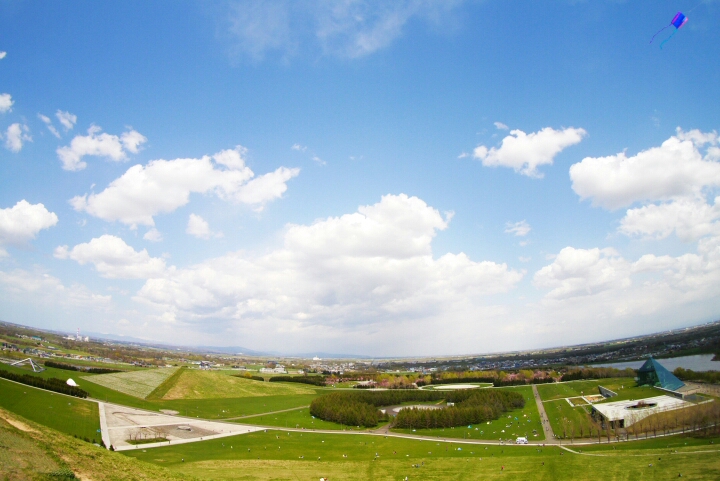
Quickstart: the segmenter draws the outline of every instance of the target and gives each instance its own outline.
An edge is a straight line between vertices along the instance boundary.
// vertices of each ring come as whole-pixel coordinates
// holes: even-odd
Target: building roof
[[[653,358],[649,357],[647,361],[642,365],[638,371],[638,377],[641,381],[643,378],[643,374],[649,374],[653,372],[656,374],[660,387],[667,390],[676,391],[685,385],[685,384]]]
[[[625,420],[625,425],[628,426],[653,414],[664,412],[691,406],[692,404],[680,399],[665,395],[637,400],[628,400],[594,404],[592,408],[599,412],[609,421]],[[641,403],[649,407],[639,409],[635,408]]]

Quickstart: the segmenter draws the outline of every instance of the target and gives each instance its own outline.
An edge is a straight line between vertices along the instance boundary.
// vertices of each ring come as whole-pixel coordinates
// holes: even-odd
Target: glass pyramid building
[[[685,384],[653,358],[649,357],[647,361],[642,365],[638,371],[638,375],[637,382],[638,386],[646,385],[659,387],[667,390],[676,391],[686,385]]]

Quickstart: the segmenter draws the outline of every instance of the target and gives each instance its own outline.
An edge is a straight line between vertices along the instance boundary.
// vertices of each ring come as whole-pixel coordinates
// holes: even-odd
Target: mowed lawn
[[[641,455],[631,452],[614,451],[607,446],[590,456],[564,451],[557,447],[517,446],[488,446],[413,440],[355,434],[328,434],[270,431],[176,446],[123,452],[128,456],[203,479],[282,480],[329,478],[347,480],[399,480],[407,477],[411,480],[486,480],[503,479],[528,481],[587,480],[601,479],[614,481],[675,480],[681,472],[684,479],[702,480],[720,480],[720,451],[701,452],[697,445],[679,449],[677,454],[670,455],[667,448],[640,449]]]
[[[332,422],[324,421],[311,415],[308,407],[281,413],[277,413],[238,419],[236,422],[270,426],[297,428],[331,430],[348,430],[365,431],[366,429],[353,426],[342,425]]]
[[[100,429],[98,407],[96,403],[73,397],[47,391],[16,383],[0,378],[0,407],[43,425],[48,426],[62,432],[91,440],[100,441],[101,437],[97,430]]]
[[[264,382],[233,376],[222,372],[194,370],[187,369],[183,371],[172,387],[163,395],[163,400],[194,399],[236,398],[262,396],[279,396],[305,394],[315,394],[315,388],[299,383],[276,383]]]
[[[82,379],[131,396],[144,399],[170,377],[180,368],[153,368],[147,370],[116,373],[87,376],[83,376]]]
[[[619,393],[621,389],[633,387],[636,382],[631,378],[609,378],[597,380],[584,380],[547,384],[543,384],[537,385],[538,392],[542,400],[545,401],[586,395],[596,395],[600,394],[598,386],[602,386]]]
[[[521,409],[509,411],[496,420],[475,425],[450,428],[425,429],[419,428],[413,429],[391,429],[395,432],[437,437],[485,440],[514,439],[520,436],[527,436],[529,440],[538,441],[545,440],[544,430],[541,424],[536,402],[533,395],[531,386],[519,386],[515,387],[497,388],[504,390],[511,390],[522,393],[525,399],[525,406]],[[533,430],[537,433],[535,437]]]

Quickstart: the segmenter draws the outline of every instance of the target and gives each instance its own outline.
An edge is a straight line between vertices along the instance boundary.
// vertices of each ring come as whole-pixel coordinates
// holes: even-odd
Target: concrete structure
[[[609,423],[612,428],[622,428],[627,427],[649,416],[660,413],[688,407],[692,406],[693,404],[678,398],[664,395],[638,400],[630,400],[596,404],[593,405],[591,415],[596,419],[600,419],[604,427]]]

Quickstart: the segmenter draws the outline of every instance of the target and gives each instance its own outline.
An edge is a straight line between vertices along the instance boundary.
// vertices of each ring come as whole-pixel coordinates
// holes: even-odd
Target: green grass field
[[[344,426],[333,422],[324,421],[318,418],[313,418],[309,412],[309,408],[305,408],[296,410],[285,412],[240,419],[236,422],[270,426],[313,429],[334,430],[353,429],[359,431],[365,431],[361,428]]]
[[[101,438],[97,431],[100,427],[97,403],[46,391],[0,379],[0,407],[4,408],[31,420],[65,433],[99,442]]]
[[[538,391],[543,401],[586,395],[592,395],[599,394],[598,386],[602,386],[619,393],[625,389],[635,386],[635,381],[631,378],[607,378],[609,379],[572,381],[560,383],[545,384],[541,384],[537,386]]]
[[[413,440],[354,434],[328,434],[269,431],[204,442],[152,449],[127,451],[126,455],[179,472],[207,479],[259,479],[318,479],[322,476],[332,479],[355,480],[398,480],[402,479],[445,480],[505,479],[529,481],[544,480],[596,480],[600,472],[602,480],[671,480],[683,472],[683,479],[714,480],[720,477],[720,451],[698,452],[699,445],[710,446],[707,439],[690,446],[684,446],[671,456],[667,448],[650,446],[640,450],[641,454],[613,450],[611,446],[592,447],[596,456],[572,453],[556,447],[539,448],[535,446],[488,446]]]

